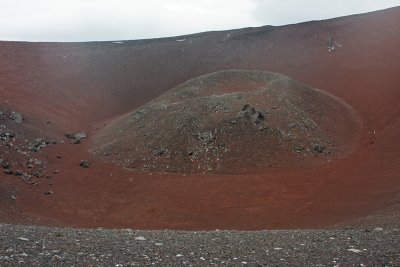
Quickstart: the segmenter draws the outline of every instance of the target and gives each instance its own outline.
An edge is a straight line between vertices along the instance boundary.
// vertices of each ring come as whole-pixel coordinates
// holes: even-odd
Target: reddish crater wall
[[[47,147],[33,156],[48,163],[45,171],[52,178],[37,178],[37,185],[27,185],[15,176],[1,174],[1,188],[4,197],[0,198],[0,220],[4,222],[31,222],[43,224],[82,226],[129,227],[136,228],[225,229],[306,228],[325,227],[354,220],[389,207],[399,200],[400,122],[400,49],[400,7],[387,10],[329,20],[278,27],[266,27],[207,33],[185,36],[185,42],[176,42],[182,37],[151,40],[129,41],[119,44],[108,42],[84,43],[38,43],[0,42],[0,108],[23,112],[26,119],[18,132],[24,138],[30,139],[47,134],[60,140],[64,131],[84,130],[90,134],[81,145],[61,144]],[[343,159],[311,169],[281,169],[254,175],[225,175],[219,176],[189,175],[163,175],[135,172],[91,158],[89,151],[93,134],[112,119],[136,108],[176,85],[200,75],[224,69],[243,69],[272,71],[281,73],[340,98],[353,108],[362,121],[362,132],[358,149]],[[13,149],[2,144],[0,151],[4,157],[17,161],[18,156]],[[86,169],[79,167],[80,160],[89,158],[92,162],[91,167]],[[5,116],[1,123],[13,125]],[[44,195],[50,189],[54,194]]]

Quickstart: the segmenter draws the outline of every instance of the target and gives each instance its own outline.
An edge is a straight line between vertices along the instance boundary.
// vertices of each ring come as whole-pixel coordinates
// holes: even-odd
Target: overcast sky
[[[37,41],[78,41],[101,40],[118,40],[139,39],[172,36],[214,30],[219,30],[267,25],[281,25],[313,20],[317,20],[372,11],[400,5],[400,0],[333,0],[329,1],[319,0],[0,0],[0,40]]]

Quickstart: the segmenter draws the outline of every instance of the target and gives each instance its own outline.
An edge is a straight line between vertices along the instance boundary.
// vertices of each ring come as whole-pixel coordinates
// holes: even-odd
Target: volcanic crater
[[[277,27],[269,26],[147,40],[108,42],[62,43],[0,42],[0,160],[2,164],[0,175],[0,222],[82,227],[199,230],[229,229],[242,230],[332,228],[354,226],[399,227],[400,179],[400,142],[398,137],[400,132],[400,49],[400,7],[372,13]],[[75,133],[85,133],[83,140],[75,138]]]
[[[207,74],[190,80],[166,92],[149,103],[113,121],[97,135],[92,153],[101,158],[109,159],[122,166],[142,171],[177,173],[205,173],[238,174],[265,171],[265,167],[303,167],[323,163],[344,155],[353,149],[360,127],[359,121],[353,110],[341,100],[280,74],[264,71],[227,70]],[[337,131],[340,123],[347,131]]]

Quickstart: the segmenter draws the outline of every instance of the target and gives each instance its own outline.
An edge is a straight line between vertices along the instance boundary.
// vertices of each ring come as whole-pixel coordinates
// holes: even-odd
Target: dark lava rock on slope
[[[115,120],[99,133],[96,137],[93,153],[98,156],[111,155],[107,158],[123,166],[139,170],[175,173],[237,173],[258,172],[270,167],[294,167],[306,164],[319,164],[343,155],[353,148],[359,129],[359,123],[357,117],[351,108],[338,99],[320,91],[309,87],[281,74],[259,71],[227,70],[206,75],[190,80],[168,91],[144,106]]]

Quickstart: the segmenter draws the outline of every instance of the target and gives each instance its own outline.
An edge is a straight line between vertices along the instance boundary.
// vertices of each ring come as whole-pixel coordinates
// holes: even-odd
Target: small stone
[[[72,141],[71,139],[71,144],[80,144],[81,142],[81,140],[79,139],[73,139]]]
[[[35,171],[35,173],[34,171],[32,175],[35,177],[40,178],[44,177],[43,176],[43,174],[39,171]]]
[[[2,165],[3,168],[5,169],[9,169],[10,168],[10,164],[6,161],[3,160]]]
[[[55,170],[54,169],[53,174],[57,174],[61,171],[58,170]]]
[[[301,153],[304,149],[304,147],[300,146],[296,146],[294,149],[295,152],[297,153]]]
[[[75,138],[75,133],[71,132],[65,132],[64,135],[68,138],[72,139]]]
[[[135,237],[135,240],[140,241],[144,241],[147,239],[142,236],[137,236],[139,237]]]
[[[51,190],[47,190],[49,191],[44,192],[44,195],[49,195],[53,194],[53,191]]]
[[[26,166],[31,169],[35,167],[30,163],[27,163]]]
[[[353,248],[349,248],[348,251],[355,253],[360,253],[363,251]]]
[[[325,150],[325,146],[321,145],[315,145],[313,149],[315,149],[313,150],[319,153],[323,153]]]
[[[373,231],[383,231],[383,228],[379,227],[377,227],[373,229],[375,230]]]
[[[85,168],[88,168],[90,164],[88,160],[81,160],[80,165],[81,166]]]
[[[18,170],[15,172],[15,176],[22,176],[23,174],[24,173],[20,170]]]
[[[87,134],[84,132],[79,132],[81,133],[76,133],[74,136],[75,139],[82,139],[87,138]]]

